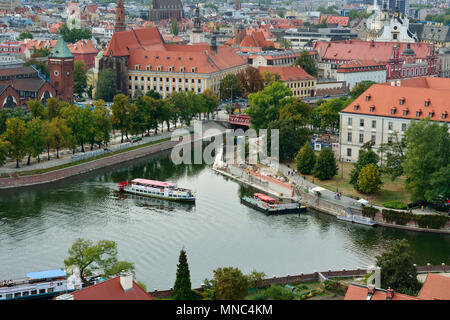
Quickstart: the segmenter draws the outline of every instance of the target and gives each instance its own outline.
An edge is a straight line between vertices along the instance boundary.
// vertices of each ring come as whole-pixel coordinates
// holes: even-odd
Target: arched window
[[[6,103],[4,105],[5,108],[11,108],[11,109],[15,107],[16,107],[16,103],[14,102],[14,98],[12,96],[8,96],[6,100]]]

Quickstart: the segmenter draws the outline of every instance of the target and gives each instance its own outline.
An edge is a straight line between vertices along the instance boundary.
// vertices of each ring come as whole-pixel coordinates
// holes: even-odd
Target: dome
[[[402,52],[402,55],[415,55],[415,53],[413,49],[411,49],[410,44],[408,44],[406,49]]]

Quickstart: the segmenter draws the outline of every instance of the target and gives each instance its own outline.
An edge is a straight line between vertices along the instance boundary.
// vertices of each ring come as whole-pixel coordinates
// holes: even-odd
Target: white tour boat
[[[122,182],[118,184],[119,191],[138,195],[143,196],[155,198],[178,201],[195,202],[196,197],[196,193],[188,189],[181,188],[177,187],[175,183],[158,181],[156,180],[139,179],[135,179],[130,182],[128,181]]]

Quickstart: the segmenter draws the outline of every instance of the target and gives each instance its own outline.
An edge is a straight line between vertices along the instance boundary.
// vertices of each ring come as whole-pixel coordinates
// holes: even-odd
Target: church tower
[[[68,48],[64,40],[60,38],[52,50],[48,60],[50,78],[50,82],[56,90],[57,96],[60,100],[71,103],[73,103],[74,81],[73,73],[74,67],[74,58],[72,54]]]
[[[116,10],[115,30],[115,32],[125,31],[126,30],[125,21],[125,9],[123,4],[123,0],[118,0]]]
[[[199,43],[204,42],[203,30],[202,30],[200,14],[200,10],[198,4],[198,2],[195,11],[194,23],[194,27],[192,31],[191,38],[191,44]]]

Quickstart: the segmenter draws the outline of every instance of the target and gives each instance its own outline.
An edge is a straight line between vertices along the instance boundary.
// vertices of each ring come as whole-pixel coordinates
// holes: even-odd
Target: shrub
[[[362,209],[362,215],[365,217],[371,217],[369,218],[374,219],[377,212],[379,212],[380,211],[376,208],[372,206],[369,207],[365,206]]]
[[[269,297],[270,297],[275,300],[293,300],[295,297],[292,291],[286,289],[280,286],[277,286],[271,285],[269,289],[265,290]]]
[[[251,300],[267,300],[269,296],[268,295],[265,291],[261,291],[263,292],[258,292],[258,293],[250,297]]]
[[[398,209],[406,209],[409,207],[406,204],[401,201],[395,200],[391,201],[388,202],[384,203],[383,202],[383,206],[387,208]]]
[[[448,219],[448,217],[441,215],[415,215],[414,214],[413,219],[420,227],[424,228],[439,229],[445,226],[446,223]]]
[[[408,223],[412,218],[412,213],[408,212],[403,212],[392,210],[382,209],[383,220],[389,223],[395,222],[395,224],[400,225],[404,225]]]

